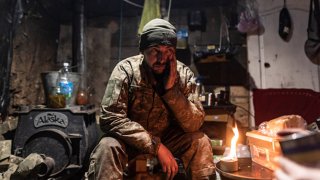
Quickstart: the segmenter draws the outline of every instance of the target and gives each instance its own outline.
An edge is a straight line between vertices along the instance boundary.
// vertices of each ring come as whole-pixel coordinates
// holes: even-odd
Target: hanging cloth
[[[145,24],[151,20],[156,18],[160,18],[161,17],[160,8],[160,0],[145,0],[143,10],[139,27],[138,34],[141,34],[143,28]]]
[[[286,6],[286,1],[284,1],[284,6],[280,12],[279,19],[279,27],[278,32],[280,37],[285,41],[289,41],[292,33],[292,24],[290,15],[288,10]]]
[[[308,58],[315,64],[316,64],[320,65],[320,13],[319,0],[310,0],[310,9],[309,13],[308,30],[308,38],[306,42],[305,43],[305,52]]]

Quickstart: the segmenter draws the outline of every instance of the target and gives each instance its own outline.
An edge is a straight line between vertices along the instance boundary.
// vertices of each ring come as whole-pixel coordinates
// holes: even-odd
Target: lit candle
[[[229,154],[225,157],[223,157],[220,161],[220,168],[222,171],[229,172],[233,172],[238,171],[238,161],[236,151],[237,146],[236,145],[237,141],[239,137],[239,133],[236,125],[236,123],[234,128],[232,128],[232,129],[234,133],[234,136],[231,141],[231,145]]]

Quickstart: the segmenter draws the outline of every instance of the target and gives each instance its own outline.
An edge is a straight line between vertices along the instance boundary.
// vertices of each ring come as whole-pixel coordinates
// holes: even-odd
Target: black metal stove
[[[55,165],[52,170],[47,176],[51,178],[65,179],[69,179],[80,173],[85,169],[84,167],[87,163],[89,155],[96,144],[98,140],[98,131],[96,125],[96,109],[90,105],[85,107],[78,107],[58,109],[33,107],[23,107],[20,111],[16,112],[19,118],[14,140],[13,144],[13,148],[15,155],[25,157],[32,153],[42,154],[53,159]]]

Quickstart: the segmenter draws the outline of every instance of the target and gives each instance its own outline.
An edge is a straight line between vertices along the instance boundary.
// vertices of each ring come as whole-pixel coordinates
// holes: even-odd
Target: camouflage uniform
[[[36,153],[31,153],[25,158],[23,158],[12,155],[9,156],[7,164],[8,166],[7,170],[3,172],[0,172],[0,180],[10,180],[8,179],[15,180],[25,180],[23,179],[34,180],[41,179],[38,173],[40,173],[41,167],[45,167],[42,165],[44,165],[45,157]]]
[[[193,98],[193,94],[195,87],[193,72],[186,66],[178,61],[177,64],[177,79],[175,85],[163,95],[160,96],[152,85],[149,72],[147,66],[143,60],[143,55],[138,55],[126,59],[118,63],[111,75],[102,101],[100,121],[100,126],[105,135],[91,154],[89,171],[88,172],[89,177],[93,176],[97,179],[122,179],[123,173],[127,162],[133,157],[138,154],[145,153],[156,155],[160,141],[170,150],[175,157],[179,157],[183,162],[184,167],[192,179],[198,179],[201,177],[210,175],[214,173],[214,167],[211,146],[208,137],[199,130],[204,118],[204,112],[201,103]]]

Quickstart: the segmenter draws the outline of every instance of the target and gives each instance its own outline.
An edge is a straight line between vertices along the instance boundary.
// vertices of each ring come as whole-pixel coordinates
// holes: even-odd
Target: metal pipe
[[[73,12],[72,33],[72,65],[73,67],[77,67],[77,71],[81,76],[82,77],[80,85],[81,88],[85,88],[86,84],[86,78],[83,77],[85,76],[87,69],[87,64],[85,56],[85,46],[84,25],[85,21],[84,8],[84,0],[74,0]]]
[[[43,178],[47,177],[51,173],[55,166],[55,160],[53,158],[49,157],[47,157],[43,155],[44,156],[44,160],[39,166],[39,170],[37,174],[37,175],[39,178]]]

